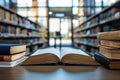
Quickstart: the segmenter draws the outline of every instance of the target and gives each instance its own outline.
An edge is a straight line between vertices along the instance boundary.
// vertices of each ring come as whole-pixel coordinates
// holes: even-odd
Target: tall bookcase
[[[23,17],[15,12],[6,8],[5,8],[1,6],[0,7],[0,43],[6,43],[21,44],[26,44],[27,46],[27,51],[30,52],[35,50],[39,48],[47,46],[48,41],[47,40],[47,36],[43,36],[40,34],[42,31],[41,27],[42,28],[39,24],[38,24],[24,17]],[[48,32],[46,31],[44,30],[44,32]],[[44,39],[40,39],[42,38],[44,37]]]
[[[75,28],[74,29],[73,39],[74,43],[73,41],[74,46],[79,48],[83,50],[84,51],[88,52],[91,56],[95,54],[94,53],[98,52],[99,50],[99,39],[98,41],[96,37],[98,32],[107,32],[111,31],[120,30],[120,1],[118,1],[111,6],[104,9],[99,13],[89,18],[84,22],[77,27]]]

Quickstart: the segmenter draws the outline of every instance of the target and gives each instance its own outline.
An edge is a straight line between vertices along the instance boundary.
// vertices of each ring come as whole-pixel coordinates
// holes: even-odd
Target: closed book
[[[18,26],[16,29],[16,36],[19,36],[20,34],[20,28]]]
[[[100,46],[99,48],[100,52],[101,53],[105,56],[111,59],[120,59],[120,49],[118,48],[108,47],[104,46]]]
[[[26,45],[14,44],[0,44],[0,55],[6,55],[15,54],[21,52],[26,51]]]
[[[4,12],[3,9],[0,9],[0,20],[3,20],[4,16]]]
[[[26,29],[24,29],[23,32],[24,36],[27,36],[27,32],[28,33]]]
[[[25,60],[27,59],[27,57],[23,57],[14,61],[8,62],[0,62],[0,67],[14,67],[20,64]]]
[[[10,18],[10,12],[6,11],[6,21],[9,22]]]
[[[120,69],[120,59],[110,59],[106,57],[100,53],[96,53],[94,56],[95,60],[102,65],[107,68],[112,69]]]
[[[6,11],[4,9],[4,17],[3,19],[5,22],[6,18]]]
[[[10,55],[0,55],[0,61],[9,61],[7,62],[12,61],[19,59],[24,56],[25,56],[25,52],[19,52],[21,53]]]
[[[100,45],[105,46],[117,48],[120,48],[120,42],[116,41],[111,41],[105,40],[101,40],[100,43]]]
[[[15,37],[15,35],[14,30],[15,32],[15,27],[9,26],[8,27],[8,37]]]
[[[120,31],[111,31],[109,32],[102,32],[97,34],[97,39],[102,40],[120,40]]]

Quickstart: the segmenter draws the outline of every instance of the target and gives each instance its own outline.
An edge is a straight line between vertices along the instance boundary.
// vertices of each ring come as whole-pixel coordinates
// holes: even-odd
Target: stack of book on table
[[[120,69],[120,31],[113,31],[109,32],[104,32],[98,33],[97,38],[100,40],[99,53],[95,54],[95,57],[96,61],[97,61],[103,65],[111,69]]]
[[[13,67],[19,64],[25,60],[26,59],[25,56],[26,49],[26,45],[14,44],[0,44],[0,67]]]

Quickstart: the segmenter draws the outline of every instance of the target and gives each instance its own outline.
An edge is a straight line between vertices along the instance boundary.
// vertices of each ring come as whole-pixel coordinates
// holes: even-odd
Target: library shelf
[[[44,46],[47,46],[47,41],[48,43],[47,38],[48,40],[47,36],[44,35],[47,35],[47,31],[46,27],[43,31],[42,29],[43,27],[37,23],[32,21],[29,19],[25,17],[24,17],[16,12],[13,11],[2,6],[0,6],[0,15],[1,13],[0,18],[0,43],[6,43],[10,44],[8,43],[19,44],[26,44],[27,46],[27,52],[30,52],[34,50],[35,49],[37,49]],[[32,49],[31,47],[32,45]]]
[[[89,52],[90,52],[93,56],[96,52],[97,51],[99,51],[100,40],[97,39],[97,34],[100,32],[105,32],[116,31],[120,30],[120,26],[119,28],[120,24],[120,1],[118,1],[112,5],[108,7],[103,9],[101,12],[90,17],[85,21],[78,26],[79,27],[74,28],[73,37],[73,43],[75,47],[84,48],[84,50],[85,50]],[[92,49],[94,48],[95,49],[94,51]],[[93,51],[93,52],[91,52],[89,51]],[[87,47],[90,46],[92,47]]]

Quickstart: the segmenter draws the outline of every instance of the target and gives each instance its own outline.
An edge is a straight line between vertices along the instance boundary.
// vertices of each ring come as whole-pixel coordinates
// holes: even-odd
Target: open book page
[[[60,53],[59,49],[51,48],[47,48],[45,49],[41,49],[37,50],[34,54],[30,55],[33,56],[45,54],[50,54],[48,53],[53,54],[60,58]]]
[[[89,65],[100,65],[93,59],[91,59],[93,58],[86,53],[79,49],[69,48],[63,48],[61,51],[61,62],[67,64],[76,64]]]
[[[90,56],[84,52],[83,51],[79,49],[69,48],[62,48],[61,52],[60,56],[61,54],[61,58],[66,55],[69,54],[78,54],[88,56]]]
[[[60,53],[59,49],[51,48],[48,48],[44,49],[40,49],[38,50],[30,56],[28,58],[26,61],[24,61],[22,65],[27,65],[40,64],[48,64],[55,63],[55,64],[59,62],[60,62]]]

